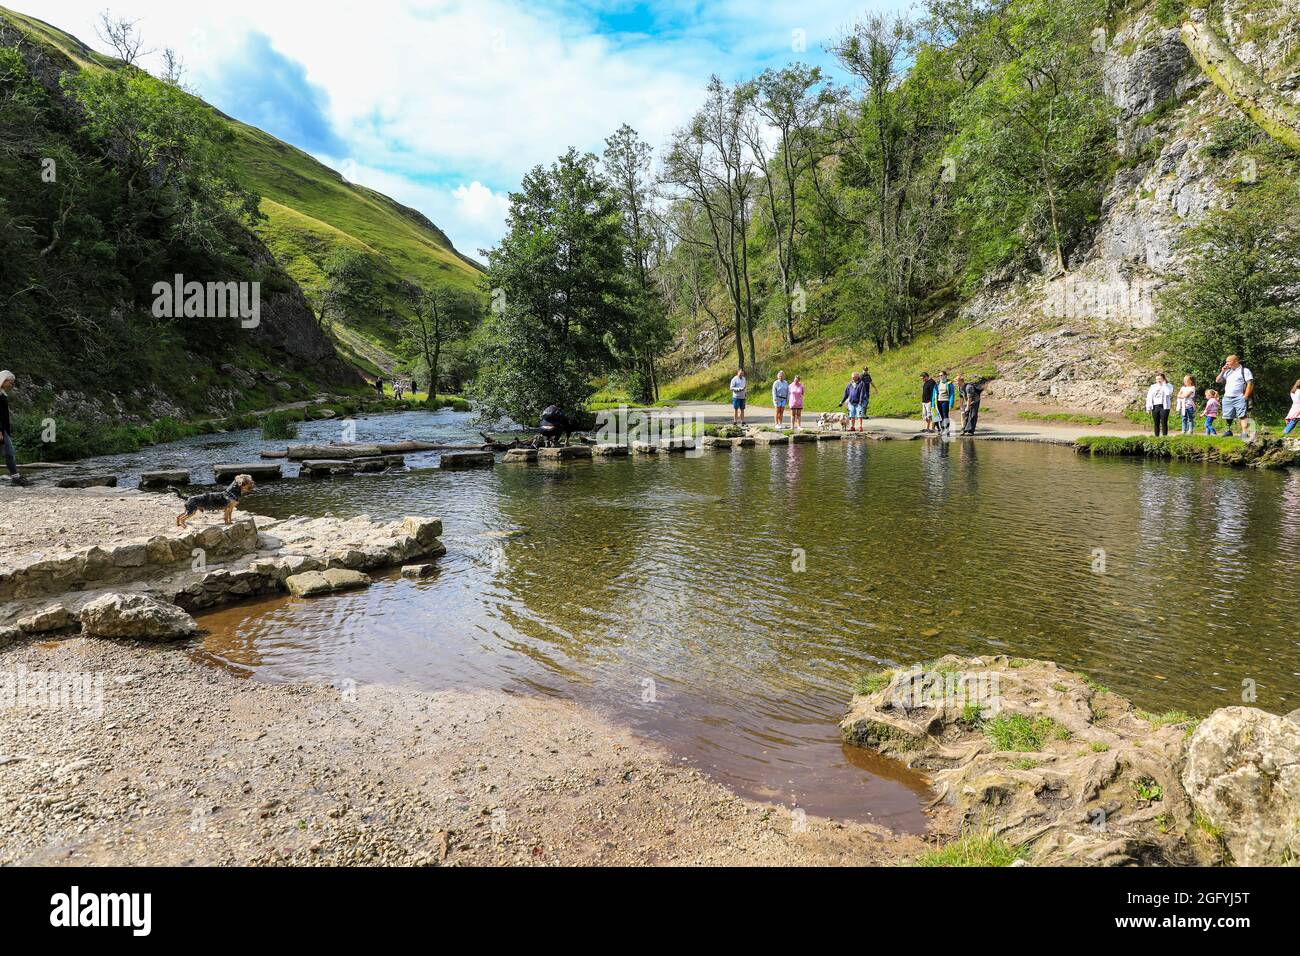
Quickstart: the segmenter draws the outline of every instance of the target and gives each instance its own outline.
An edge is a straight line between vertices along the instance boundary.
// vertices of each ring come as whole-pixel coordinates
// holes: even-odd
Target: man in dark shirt
[[[868,366],[864,365],[861,375],[861,380],[864,384],[865,388],[865,399],[863,404],[864,418],[866,417],[865,413],[869,406],[870,399],[873,382],[872,378],[869,373]]]
[[[558,404],[552,404],[545,409],[540,418],[540,430],[546,445],[557,445],[562,436],[567,445],[572,428],[569,418]]]
[[[962,396],[964,412],[962,434],[973,435],[976,428],[983,385],[981,379],[974,379],[964,384]]]
[[[15,485],[26,485],[29,481],[18,473],[15,450],[12,438],[12,428],[8,394],[16,383],[16,377],[11,371],[3,370],[0,374],[0,443],[3,447],[3,454],[10,481]]]
[[[921,372],[921,378],[922,382],[921,409],[922,420],[924,424],[924,431],[931,431],[934,427],[934,418],[935,410],[934,403],[935,383],[927,372]]]

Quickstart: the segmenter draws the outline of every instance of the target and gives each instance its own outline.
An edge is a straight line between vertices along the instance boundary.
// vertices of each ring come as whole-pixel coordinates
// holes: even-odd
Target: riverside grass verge
[[[1172,461],[1216,463],[1238,467],[1281,468],[1300,465],[1300,449],[1290,448],[1279,439],[1262,439],[1252,442],[1244,442],[1236,437],[1193,435],[1173,435],[1169,436],[1085,436],[1076,440],[1074,447],[1077,453],[1095,457],[1130,457],[1160,459]]]

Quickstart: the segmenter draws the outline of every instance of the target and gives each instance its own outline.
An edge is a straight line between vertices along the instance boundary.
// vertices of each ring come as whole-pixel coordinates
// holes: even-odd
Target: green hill
[[[422,214],[378,192],[346,181],[340,174],[299,149],[214,109],[236,134],[233,164],[241,183],[261,197],[260,210],[266,218],[252,227],[287,274],[298,283],[314,308],[319,311],[326,283],[325,266],[343,248],[364,252],[369,268],[363,308],[348,311],[334,331],[335,344],[339,351],[365,371],[391,367],[402,316],[408,311],[405,288],[410,282],[425,286],[445,284],[462,289],[476,289],[482,268],[456,250],[446,234]],[[121,62],[95,51],[75,37],[43,21],[0,7],[0,15],[18,27],[28,38],[62,54],[63,68],[118,69]]]

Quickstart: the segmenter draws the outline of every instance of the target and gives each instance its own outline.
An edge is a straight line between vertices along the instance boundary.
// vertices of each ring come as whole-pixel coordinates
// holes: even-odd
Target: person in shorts
[[[1241,363],[1236,354],[1228,356],[1219,374],[1216,378],[1216,382],[1223,385],[1223,393],[1221,401],[1223,419],[1226,423],[1225,436],[1232,436],[1234,422],[1240,421],[1240,434],[1244,441],[1250,437],[1249,405],[1254,391],[1253,373]]]
[[[921,372],[922,385],[921,402],[921,418],[926,432],[932,431],[934,427],[935,409],[934,401],[936,389],[934,380],[929,376],[928,372]]]
[[[747,395],[747,381],[744,369],[740,368],[731,381],[729,387],[732,395],[733,417],[733,423],[740,425],[745,425],[745,414]]]
[[[783,371],[778,371],[772,386],[772,398],[774,410],[775,427],[779,429],[784,427],[784,413],[790,398],[790,385],[787,381]]]

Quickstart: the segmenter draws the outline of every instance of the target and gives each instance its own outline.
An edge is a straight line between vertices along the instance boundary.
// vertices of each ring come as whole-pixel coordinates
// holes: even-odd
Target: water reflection
[[[315,676],[403,682],[425,688],[485,686],[569,696],[609,713],[745,792],[840,816],[874,814],[897,827],[917,828],[919,780],[868,767],[844,750],[835,731],[855,674],[886,662],[909,663],[949,654],[1004,653],[1048,658],[1087,672],[1148,709],[1202,711],[1239,702],[1243,678],[1257,682],[1260,706],[1285,713],[1300,689],[1292,618],[1284,602],[1297,534],[1295,476],[1171,464],[1093,461],[1052,446],[954,441],[806,444],[650,460],[607,461],[279,485],[253,505],[266,513],[442,513],[449,550],[434,581],[387,580],[363,592],[314,601],[284,599],[206,616],[208,656],[271,680]],[[795,547],[804,551],[803,571],[791,559]]]

